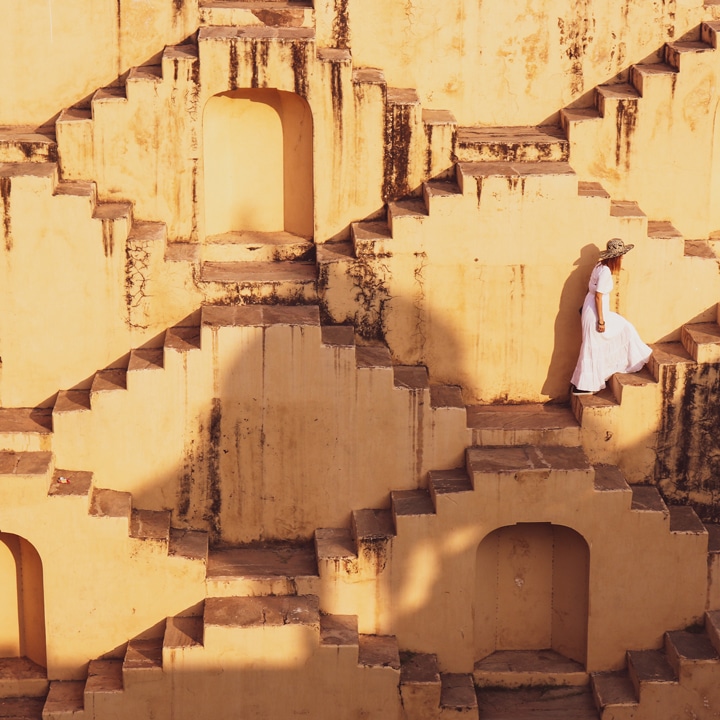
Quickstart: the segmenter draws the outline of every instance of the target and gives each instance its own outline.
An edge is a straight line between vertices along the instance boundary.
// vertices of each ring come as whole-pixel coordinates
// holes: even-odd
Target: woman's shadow
[[[573,263],[574,269],[565,281],[560,295],[558,311],[554,323],[554,345],[546,377],[542,389],[542,394],[549,397],[548,402],[564,402],[569,398],[570,379],[576,364],[581,343],[581,333],[580,312],[588,287],[588,282],[592,269],[598,260],[599,250],[595,244],[588,244],[581,249],[579,258]]]

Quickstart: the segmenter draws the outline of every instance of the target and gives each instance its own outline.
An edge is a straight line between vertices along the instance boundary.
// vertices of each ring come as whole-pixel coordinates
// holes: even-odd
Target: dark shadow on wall
[[[567,400],[570,388],[570,381],[578,356],[581,340],[580,312],[587,290],[587,285],[591,271],[597,261],[599,250],[595,244],[588,244],[581,249],[579,258],[573,263],[574,269],[564,283],[554,324],[554,342],[546,379],[542,388],[542,394],[549,396],[550,400],[559,402]],[[561,389],[556,386],[557,377],[567,378],[567,384]]]

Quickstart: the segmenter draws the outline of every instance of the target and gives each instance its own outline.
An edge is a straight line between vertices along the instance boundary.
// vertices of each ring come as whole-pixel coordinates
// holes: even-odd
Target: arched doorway
[[[205,214],[205,237],[231,232],[248,231],[273,233],[285,231],[309,239],[314,230],[313,189],[313,131],[311,111],[306,101],[296,94],[272,89],[245,89],[221,93],[211,98],[205,106],[203,132]]]
[[[42,563],[36,550],[28,541],[14,534],[0,533],[0,657],[26,657],[40,665],[46,666],[44,598]]]
[[[489,534],[479,545],[476,558],[475,627],[475,659],[479,660],[498,650],[534,650],[551,649],[582,664],[586,662],[589,576],[589,549],[583,537],[568,527],[543,523],[520,523],[500,528]]]

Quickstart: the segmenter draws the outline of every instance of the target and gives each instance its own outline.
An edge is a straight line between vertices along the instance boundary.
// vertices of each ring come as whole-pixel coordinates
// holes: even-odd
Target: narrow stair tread
[[[43,435],[52,433],[52,408],[0,408],[0,433],[35,433]]]
[[[373,666],[388,667],[400,671],[400,658],[397,640],[394,636],[366,635],[360,634],[359,639],[358,664],[366,666]]]
[[[73,681],[51,681],[49,691],[45,702],[44,709],[48,716],[79,713],[83,711],[84,707],[84,699],[85,681],[77,680]]]
[[[477,708],[478,702],[473,682],[473,678],[472,674],[457,673],[441,673],[441,693],[440,706],[444,708],[451,708],[455,709],[468,708]]]
[[[558,430],[568,428],[576,428],[580,425],[571,410],[568,406],[544,404],[526,404],[524,405],[471,405],[467,407],[467,426],[472,429],[533,430]]]
[[[315,32],[313,28],[272,27],[264,25],[256,26],[208,26],[200,27],[198,33],[198,42],[206,40],[240,38],[238,39],[276,41],[290,40],[311,42],[315,40]]]
[[[53,412],[76,412],[91,409],[90,394],[90,390],[65,390],[59,392],[56,401],[54,405]]]
[[[503,446],[475,447],[469,448],[467,453],[469,470],[473,472],[489,472],[514,473],[519,471],[542,470],[575,470],[586,471],[590,469],[590,464],[581,447],[546,446]]]
[[[320,528],[315,530],[315,539],[316,551],[318,559],[350,559],[357,558],[357,554],[350,530],[347,528]]]
[[[658,490],[655,486],[645,485],[631,485],[632,495],[631,509],[635,511],[640,511],[659,512],[667,514],[668,510]]]
[[[601,183],[592,181],[578,181],[578,197],[595,197],[609,199],[610,195],[604,188]]]
[[[320,634],[321,644],[326,645],[349,647],[358,646],[359,642],[358,625],[358,620],[356,615],[344,615],[322,614],[320,617]]]
[[[163,358],[164,354],[162,348],[140,348],[131,350],[128,366],[128,372],[136,371],[162,369],[164,366],[164,362]]]
[[[660,75],[677,74],[678,69],[667,63],[661,62],[659,63],[641,63],[633,66],[633,70],[634,70],[643,74],[652,75]]]
[[[493,688],[482,688],[478,690],[478,710],[472,711],[474,718],[476,711],[482,720],[564,720],[598,720],[598,712],[590,688],[586,686],[551,686],[545,687]]]
[[[631,673],[637,678],[638,682],[660,682],[664,683],[675,682],[675,675],[663,652],[656,650],[641,650],[637,651],[628,651],[628,661]]]
[[[181,352],[185,352],[200,348],[201,342],[201,332],[199,326],[177,326],[167,329],[163,347]]]
[[[435,508],[432,499],[428,490],[424,489],[393,491],[391,495],[393,511],[396,516],[413,516],[435,514]]]
[[[594,466],[595,472],[595,477],[594,486],[597,491],[631,491],[631,487],[627,482],[620,468],[614,465],[604,464],[598,464]]]
[[[716,344],[720,343],[720,326],[716,323],[696,323],[694,324],[688,324],[683,326],[683,331],[689,335],[696,344]]]
[[[0,451],[0,475],[14,475],[18,476],[41,475],[45,475],[49,471],[52,460],[52,453],[48,451],[24,451],[20,452],[10,451]]]
[[[440,683],[440,676],[439,667],[436,654],[418,653],[416,654],[401,654],[401,684],[436,684]]]
[[[295,281],[308,282],[316,280],[317,271],[315,262],[294,261],[272,262],[209,262],[202,263],[200,281],[209,282],[278,282]]]
[[[575,175],[575,170],[566,162],[559,161],[553,162],[488,161],[490,162],[462,162],[457,164],[462,173],[474,177],[519,177],[533,175]]]
[[[415,216],[424,217],[428,215],[428,211],[423,199],[414,197],[407,197],[388,203],[388,210],[392,217],[396,218],[404,216]]]
[[[395,535],[392,513],[388,510],[370,509],[362,509],[358,510],[354,510],[352,514],[354,533],[354,537],[359,541],[369,541],[386,539]]]
[[[163,642],[163,646],[167,648],[175,648],[190,647],[202,645],[203,637],[203,618],[200,616],[178,616],[167,618],[165,632]]]
[[[356,344],[356,363],[359,368],[388,368],[392,367],[392,358],[389,349],[385,345],[378,343]]]
[[[473,484],[465,468],[457,468],[448,470],[434,470],[429,472],[429,483],[433,494],[437,495],[462,492],[473,492]]]
[[[430,400],[432,409],[445,408],[454,408],[461,409],[465,408],[463,400],[462,389],[460,386],[452,385],[430,385]]]
[[[153,669],[162,668],[162,660],[163,640],[162,636],[157,638],[141,639],[133,639],[128,642],[128,646],[123,663],[123,670],[132,670]]]
[[[695,362],[688,352],[680,342],[670,342],[666,343],[660,343],[651,345],[653,352],[653,361],[659,365],[673,365],[681,363],[693,363]]]
[[[671,631],[666,633],[667,640],[672,646],[674,650],[681,659],[691,661],[713,661],[720,660],[718,653],[707,634],[696,632],[680,631]]]
[[[41,720],[43,716],[43,710],[45,701],[45,697],[0,697],[0,720]]]
[[[474,666],[474,674],[476,678],[484,673],[530,673],[538,675],[555,676],[561,674],[585,674],[583,665],[550,649],[541,650],[504,650],[496,651],[481,660],[476,662]]]
[[[592,676],[592,682],[597,700],[600,708],[603,708],[609,705],[636,705],[638,702],[633,684],[626,671],[619,672],[597,673]]]
[[[319,625],[319,602],[317,597],[312,595],[300,596],[290,596],[230,597],[210,597],[205,599],[204,625],[228,626],[237,627],[299,625]]]
[[[314,546],[308,543],[298,544],[280,542],[210,550],[208,558],[207,578],[236,577],[285,577],[318,576],[317,562]]]
[[[720,524],[716,523],[704,523],[704,527],[708,534],[708,553],[720,553]]]
[[[243,230],[241,231],[230,231],[209,236],[205,242],[209,244],[232,245],[272,245],[277,246],[300,243],[312,245],[312,240],[308,238],[286,231],[265,232],[249,230]]]
[[[322,325],[321,330],[321,338],[323,344],[334,347],[355,347],[355,334],[354,327],[349,325],[340,325],[334,326]]]
[[[660,239],[681,238],[683,237],[682,233],[674,227],[670,221],[649,220],[647,233],[649,238]]]
[[[119,692],[123,690],[122,668],[123,660],[92,660],[89,665],[88,674],[85,690],[92,693]]]
[[[638,99],[640,95],[637,89],[632,85],[628,83],[618,83],[620,84],[601,85],[597,87],[598,93],[608,98],[619,99]]]
[[[131,518],[130,535],[133,537],[142,539],[169,540],[170,522],[170,511],[157,511],[142,509],[133,509]]]
[[[127,383],[126,379],[127,373],[126,369],[114,368],[109,368],[97,372],[93,379],[91,387],[91,393],[119,390],[123,390],[127,388]]]
[[[351,229],[353,236],[356,241],[374,240],[379,239],[388,240],[392,238],[389,226],[385,220],[373,220],[371,221],[365,221],[355,222],[351,224]]]
[[[705,534],[706,531],[704,526],[694,510],[691,506],[679,505],[668,505],[669,519],[669,528],[671,532],[694,534]]]
[[[207,532],[192,530],[174,528],[170,528],[168,550],[168,556],[184,557],[191,560],[207,561],[209,540]]]
[[[567,139],[562,129],[558,126],[549,126],[499,126],[495,127],[465,126],[457,127],[457,143],[546,143],[567,143]]]
[[[56,469],[53,474],[52,482],[48,491],[48,496],[88,496],[92,488],[93,474],[87,471],[73,471],[60,469]]]
[[[7,681],[38,680],[47,680],[47,670],[27,657],[0,657],[0,684]]]
[[[132,498],[131,493],[101,488],[95,488],[92,494],[90,509],[90,514],[97,517],[122,517],[130,519]]]
[[[428,369],[424,366],[393,365],[394,383],[395,387],[414,390],[421,389],[429,389]]]

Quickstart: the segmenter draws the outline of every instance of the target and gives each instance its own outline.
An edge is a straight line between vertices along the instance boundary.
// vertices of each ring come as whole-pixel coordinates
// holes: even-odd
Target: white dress
[[[629,373],[638,371],[646,364],[652,353],[651,347],[643,343],[633,325],[620,315],[609,310],[609,295],[614,285],[611,270],[599,262],[592,271],[581,314],[582,334],[582,343],[578,360],[571,382],[579,390],[595,392],[604,388],[607,380],[616,372]],[[601,293],[605,332],[600,334],[597,330],[597,311],[595,301],[595,292]]]

